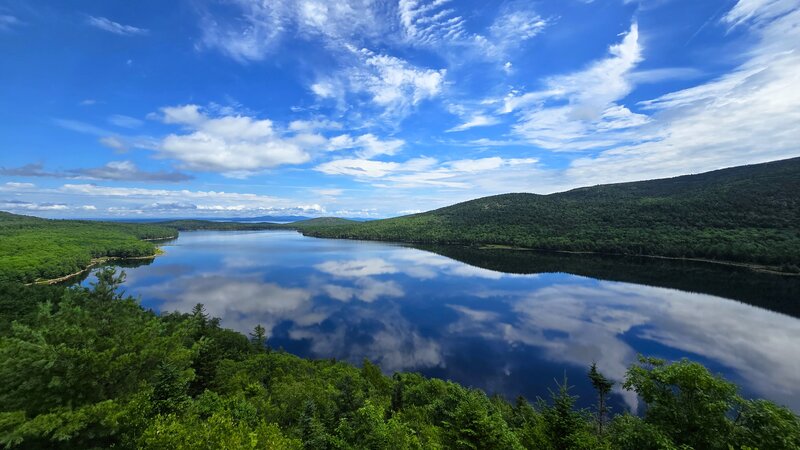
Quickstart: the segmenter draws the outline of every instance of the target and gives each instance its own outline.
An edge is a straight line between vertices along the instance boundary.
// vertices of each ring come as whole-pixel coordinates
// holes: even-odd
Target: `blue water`
[[[270,345],[307,358],[334,358],[359,364],[365,358],[380,365],[384,372],[411,371],[455,381],[506,396],[545,397],[566,374],[582,405],[589,405],[594,399],[585,373],[593,361],[609,377],[619,382],[639,353],[671,359],[686,357],[697,360],[743,387],[743,395],[768,398],[800,411],[800,319],[713,295],[557,273],[510,274],[477,267],[434,253],[393,244],[308,238],[289,230],[258,232],[185,232],[162,248],[166,252],[151,264],[127,269],[126,292],[140,298],[144,306],[160,311],[190,311],[195,304],[203,303],[210,315],[222,318],[222,325],[246,333],[261,323],[268,331]],[[638,408],[636,397],[616,386],[614,404],[617,410]]]

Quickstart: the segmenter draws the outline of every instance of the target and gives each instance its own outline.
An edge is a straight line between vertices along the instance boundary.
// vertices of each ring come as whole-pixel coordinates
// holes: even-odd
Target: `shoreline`
[[[164,241],[178,238],[180,236],[176,234],[177,235],[172,236],[155,238],[144,238],[140,240],[147,241]],[[133,257],[136,258],[144,258],[142,257]]]
[[[681,261],[687,261],[700,262],[735,267],[745,268],[757,272],[785,276],[800,276],[800,273],[780,271],[777,266],[772,266],[761,264],[699,258],[673,257],[656,255],[612,253],[584,251],[555,250],[513,246],[502,244],[474,243],[475,244],[425,242],[373,239],[322,236],[304,232],[303,230],[296,230],[304,236],[322,239],[332,239],[355,240],[413,245],[445,245],[467,247],[472,247],[482,250],[489,250],[493,249],[504,250],[526,251],[584,255],[618,256],[623,257],[639,257]]]
[[[476,247],[481,250],[502,249],[508,250],[523,251],[550,252],[554,253],[595,255],[608,256],[637,257],[661,259],[680,261],[688,261],[708,263],[729,266],[745,268],[758,272],[787,276],[800,276],[800,273],[787,272],[776,270],[776,266],[771,266],[759,264],[700,258],[674,257],[655,255],[633,254],[610,253],[586,251],[548,250],[522,247],[518,247],[496,244],[489,244]]]
[[[155,254],[146,256],[126,257],[113,256],[107,257],[92,258],[86,267],[76,272],[59,277],[48,279],[34,281],[29,283],[24,283],[28,286],[35,285],[51,285],[66,281],[70,279],[78,276],[88,271],[97,266],[111,261],[120,260],[139,260],[154,259],[158,256],[163,255],[165,252],[158,247]]]

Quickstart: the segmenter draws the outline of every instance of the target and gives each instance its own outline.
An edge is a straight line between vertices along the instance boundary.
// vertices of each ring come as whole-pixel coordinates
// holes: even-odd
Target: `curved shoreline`
[[[122,257],[116,256],[93,258],[91,259],[89,264],[85,268],[73,273],[59,277],[49,279],[39,280],[24,284],[29,285],[51,285],[66,281],[70,279],[78,276],[88,271],[97,266],[111,261],[120,260],[140,260],[153,259],[165,253],[158,247],[156,253],[152,255],[132,257]]]

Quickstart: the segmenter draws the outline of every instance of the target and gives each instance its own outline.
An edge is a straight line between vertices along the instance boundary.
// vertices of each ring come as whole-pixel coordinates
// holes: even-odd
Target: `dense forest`
[[[106,267],[91,288],[9,284],[0,284],[0,443],[7,448],[164,448],[369,449],[754,449],[800,449],[800,419],[789,410],[768,401],[741,399],[735,386],[696,363],[684,360],[670,363],[645,357],[630,367],[624,380],[609,380],[594,367],[587,367],[587,380],[560,380],[553,385],[550,398],[508,400],[443,380],[428,379],[414,373],[397,373],[389,378],[367,360],[359,367],[332,360],[305,360],[270,347],[266,331],[258,325],[248,337],[221,327],[218,319],[208,317],[201,304],[190,313],[153,313],[118,291],[124,276]],[[607,399],[617,387],[635,392],[644,404],[641,416],[607,409]],[[569,383],[590,383],[596,390],[595,407],[578,410]]]
[[[156,246],[151,242],[145,241],[174,237],[178,234],[174,228],[150,224],[136,224],[67,220],[49,220],[0,212],[0,281],[33,282],[37,280],[57,278],[83,270],[91,264],[93,259],[108,257],[124,258],[153,256],[156,252]]]
[[[323,218],[311,219],[285,224],[249,222],[231,222],[200,220],[178,220],[153,223],[136,223],[66,220],[51,220],[0,212],[0,281],[16,281],[26,283],[55,279],[79,272],[89,267],[100,258],[142,258],[156,255],[157,249],[152,241],[174,238],[181,231],[215,230],[220,231],[243,231],[315,228],[356,223],[345,219],[333,218]]]
[[[303,232],[310,236],[443,244],[498,245],[547,250],[709,259],[767,265],[786,272],[800,272],[800,157],[787,160],[666,179],[588,187],[550,195],[506,194],[469,201],[429,212],[390,219],[321,227],[306,227]]]

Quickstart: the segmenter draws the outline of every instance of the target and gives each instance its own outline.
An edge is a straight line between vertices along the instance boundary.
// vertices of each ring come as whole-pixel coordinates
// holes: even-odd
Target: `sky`
[[[582,186],[668,177],[800,156],[800,3],[796,0],[579,0],[502,1],[410,0],[234,0],[50,1],[0,0],[0,210],[46,217],[76,218],[237,217],[288,215],[382,218],[432,209],[478,197],[510,192],[552,193]]]

